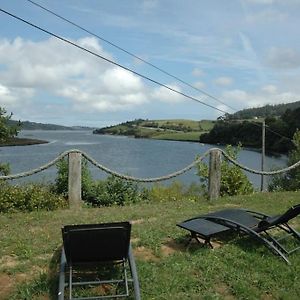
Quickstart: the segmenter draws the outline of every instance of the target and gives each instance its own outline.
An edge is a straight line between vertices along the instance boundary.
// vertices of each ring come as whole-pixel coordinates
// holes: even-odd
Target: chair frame
[[[65,289],[69,287],[69,300],[77,300],[84,299],[88,300],[122,298],[130,296],[129,289],[129,283],[133,285],[135,300],[140,300],[140,291],[135,261],[132,252],[132,248],[130,244],[130,236],[131,224],[128,222],[119,222],[117,223],[86,224],[80,225],[68,225],[62,228],[63,239],[64,243],[62,247],[60,269],[58,293],[58,300],[63,300],[65,295],[64,294]],[[83,235],[85,230],[104,230],[107,232],[113,228],[114,230],[118,229],[128,231],[128,250],[126,254],[119,258],[111,260],[107,258],[97,260],[92,264],[101,265],[104,263],[114,265],[121,264],[123,275],[121,279],[87,281],[73,281],[73,267],[78,268],[91,265],[91,262],[72,262],[72,258],[70,253],[66,253],[66,251],[70,245],[68,245],[68,235],[70,231],[80,231]],[[123,282],[125,290],[123,293],[108,295],[95,296],[75,298],[73,296],[73,287],[80,286],[110,284],[118,284]],[[66,271],[70,273],[66,282]],[[129,265],[130,277],[127,271],[127,266]]]
[[[205,235],[200,229],[196,231],[191,228],[188,223],[193,220],[201,220],[201,222],[207,221],[209,226],[210,222],[221,225],[228,228],[228,231],[232,231],[241,232],[254,238],[260,242],[275,254],[279,256],[288,264],[291,264],[287,256],[290,254],[299,250],[300,246],[297,247],[291,250],[288,250],[283,246],[281,242],[291,236],[300,242],[300,234],[288,224],[290,214],[291,219],[300,214],[300,204],[294,206],[281,216],[273,217],[256,211],[244,209],[233,209],[231,211],[244,212],[258,220],[254,227],[249,227],[239,222],[220,216],[225,210],[192,218],[176,225],[191,232],[191,236],[190,240],[194,238],[199,242],[196,236],[199,236],[205,240],[205,244],[212,246],[210,241],[212,237],[226,231],[221,229],[220,231],[216,230],[212,235]],[[269,231],[275,228],[280,229],[288,234],[276,239]],[[287,220],[282,222],[281,219]],[[269,223],[268,220],[272,220]]]

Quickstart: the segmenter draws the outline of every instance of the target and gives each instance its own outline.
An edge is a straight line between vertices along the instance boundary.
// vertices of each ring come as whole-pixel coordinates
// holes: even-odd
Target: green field
[[[175,201],[158,200],[153,202],[120,207],[96,208],[84,208],[78,211],[62,210],[51,212],[0,214],[0,262],[0,299],[34,299],[55,299],[58,274],[58,265],[61,242],[61,227],[66,224],[107,222],[129,220],[133,221],[132,239],[143,299],[175,299],[299,299],[300,291],[299,279],[300,269],[300,252],[291,255],[290,260],[293,265],[289,266],[259,243],[249,238],[234,235],[229,238],[214,241],[216,246],[213,251],[196,243],[186,248],[187,232],[177,227],[176,223],[196,215],[228,207],[244,207],[272,214],[281,213],[294,204],[299,203],[300,192],[286,192],[284,193],[260,193],[247,196],[224,198],[210,204],[204,199],[187,198]],[[300,227],[299,216],[292,223],[299,231]]]
[[[168,140],[189,141],[198,142],[200,135],[207,132],[213,128],[215,122],[208,120],[203,120],[199,121],[179,119],[172,119],[170,120],[138,120],[126,122],[121,124],[100,129],[95,131],[94,133],[103,134],[122,135],[129,136],[133,136],[137,138],[150,138],[155,139]]]

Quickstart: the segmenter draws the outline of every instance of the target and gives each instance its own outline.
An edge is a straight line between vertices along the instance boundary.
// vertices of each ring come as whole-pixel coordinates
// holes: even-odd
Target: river
[[[168,174],[181,169],[189,164],[195,159],[196,155],[201,155],[209,149],[216,146],[189,142],[164,141],[147,139],[138,139],[120,136],[96,135],[89,131],[68,131],[24,130],[20,132],[19,137],[33,138],[50,141],[46,144],[26,146],[0,147],[0,161],[9,163],[10,165],[12,174],[27,171],[45,164],[53,159],[66,150],[77,149],[84,151],[100,163],[113,170],[122,173],[138,177],[157,177]],[[239,155],[238,161],[247,166],[254,169],[260,169],[261,159],[261,155],[258,151],[242,150]],[[54,166],[38,174],[26,178],[25,181],[41,181],[46,182],[53,181],[56,176],[56,168]],[[267,156],[265,160],[265,170],[270,170],[270,168],[285,166],[287,161],[286,156],[275,157],[271,156]],[[174,180],[179,180],[187,184],[198,181],[195,168],[178,177]],[[105,178],[106,174],[90,164],[90,169],[92,174],[95,179],[100,179]],[[260,187],[260,176],[245,172],[255,187]],[[21,180],[15,180],[14,182],[23,181]]]

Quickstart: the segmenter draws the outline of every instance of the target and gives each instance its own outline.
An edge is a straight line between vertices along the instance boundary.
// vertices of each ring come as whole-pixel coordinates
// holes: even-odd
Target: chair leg
[[[69,300],[72,300],[72,266],[70,266],[69,269]]]
[[[136,267],[135,261],[132,252],[132,248],[130,244],[129,249],[128,259],[130,268],[133,280],[134,292],[135,300],[140,300],[141,298],[140,294],[140,290],[138,276],[137,272]]]
[[[66,259],[65,254],[64,247],[62,247],[61,257],[60,268],[59,280],[58,293],[58,300],[62,300],[64,299],[65,281],[65,277]]]

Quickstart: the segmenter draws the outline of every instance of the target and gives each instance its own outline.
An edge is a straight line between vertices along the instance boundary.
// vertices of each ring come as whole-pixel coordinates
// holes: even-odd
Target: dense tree
[[[262,144],[261,123],[254,121],[229,120],[228,118],[225,120],[219,120],[210,132],[200,136],[200,142],[214,144],[220,143],[221,144],[229,144],[236,145],[241,142],[243,146],[260,148]],[[267,126],[265,143],[267,152],[273,152],[286,153],[292,149],[293,145],[291,141],[293,135],[297,129],[300,129],[300,107],[293,110],[287,109],[280,117],[271,115],[265,118],[266,126]]]
[[[273,177],[271,182],[269,185],[269,189],[272,191],[289,190],[293,191],[298,190],[300,189],[300,166],[297,166],[299,167],[290,170],[282,175],[278,175]],[[294,135],[293,138],[293,142],[294,146],[293,150],[291,150],[288,156],[288,164],[289,166],[293,165],[299,161],[300,161],[300,130],[297,130]]]
[[[5,109],[0,107],[0,144],[5,142],[14,137],[18,135],[19,125],[15,126],[10,126],[8,123],[12,116],[12,114],[8,115]],[[9,165],[7,164],[0,163],[0,175],[7,175],[9,172]]]
[[[14,126],[10,126],[8,123],[12,116],[12,114],[8,115],[5,109],[0,107],[0,143],[6,142],[8,140],[13,137],[17,136],[19,128],[19,125]]]

